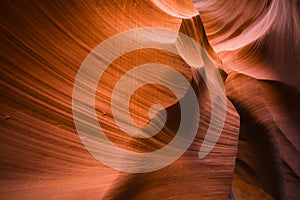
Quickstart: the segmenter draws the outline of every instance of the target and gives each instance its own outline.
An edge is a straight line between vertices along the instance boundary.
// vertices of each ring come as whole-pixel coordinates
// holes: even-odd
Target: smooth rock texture
[[[297,0],[287,1],[276,0],[266,1],[184,0],[180,1],[160,0],[97,0],[86,1],[74,0],[67,1],[4,0],[0,2],[1,41],[0,46],[0,199],[169,199],[293,199],[300,199],[300,108],[299,104],[300,100],[300,39],[300,4]],[[152,152],[169,143],[176,134],[180,121],[179,99],[174,96],[171,91],[161,85],[149,84],[138,89],[131,97],[130,110],[133,121],[142,126],[150,122],[149,109],[153,104],[160,103],[165,107],[168,117],[166,124],[160,133],[148,139],[134,138],[121,131],[115,122],[112,114],[110,100],[114,86],[120,77],[129,70],[139,65],[151,62],[162,63],[169,66],[182,74],[190,83],[197,95],[200,111],[200,122],[196,137],[189,149],[177,160],[169,166],[154,172],[135,174],[120,172],[104,165],[91,155],[83,144],[75,128],[72,111],[72,98],[73,86],[77,72],[86,57],[97,45],[115,34],[134,28],[159,27],[181,32],[191,37],[203,47],[219,69],[223,79],[227,96],[225,124],[221,135],[216,145],[207,157],[199,159],[198,154],[211,120],[211,99],[205,80],[199,74],[194,66],[190,66],[179,56],[166,51],[151,49],[144,49],[131,52],[115,60],[105,72],[99,82],[95,99],[98,120],[110,140],[121,148],[136,152]]]

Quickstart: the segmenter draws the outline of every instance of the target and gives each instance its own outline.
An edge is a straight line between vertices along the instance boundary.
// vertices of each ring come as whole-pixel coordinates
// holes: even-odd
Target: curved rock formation
[[[269,199],[300,199],[300,153],[299,124],[300,52],[299,2],[295,0],[289,1],[276,0],[268,1],[223,1],[209,0],[180,1],[160,0],[124,1],[120,0],[76,1],[63,2],[57,1],[7,1],[0,2],[1,39],[0,72],[0,199]],[[138,89],[131,98],[130,109],[132,120],[141,126],[146,125],[150,122],[149,109],[153,104],[160,103],[165,107],[168,118],[161,132],[154,137],[147,139],[129,136],[120,130],[113,117],[111,109],[111,97],[115,84],[126,71],[145,63],[161,63],[169,66],[184,75],[191,85],[197,96],[200,110],[200,121],[196,137],[187,151],[177,160],[166,167],[156,171],[138,174],[121,172],[107,167],[90,154],[81,141],[89,138],[80,138],[74,125],[72,109],[72,93],[76,75],[85,58],[97,45],[110,37],[126,30],[145,27],[159,27],[181,32],[191,37],[203,47],[220,71],[226,89],[226,116],[224,126],[219,139],[209,155],[199,160],[198,156],[212,118],[211,95],[204,78],[198,72],[195,66],[190,66],[187,59],[163,50],[147,49],[133,51],[115,60],[105,72],[99,82],[95,99],[98,120],[110,140],[120,147],[135,152],[152,152],[169,143],[176,134],[180,121],[180,108],[179,101],[189,101],[188,96],[183,95],[182,99],[177,99],[170,90],[160,85],[148,84]],[[186,45],[181,55],[193,55],[193,48]]]

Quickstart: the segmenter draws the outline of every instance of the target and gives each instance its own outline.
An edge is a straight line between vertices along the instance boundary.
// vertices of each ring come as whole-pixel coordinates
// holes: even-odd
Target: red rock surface
[[[197,1],[186,1],[154,0],[129,1],[117,0],[83,1],[75,0],[66,2],[56,1],[7,0],[0,3],[1,40],[0,45],[0,156],[0,199],[219,199],[300,199],[300,105],[300,67],[300,52],[299,2],[293,0],[288,2],[279,0],[267,1]],[[164,105],[168,114],[168,119],[162,133],[148,140],[132,138],[121,132],[115,123],[111,111],[109,99],[114,85],[121,75],[133,67],[144,63],[155,62],[163,63],[182,73],[191,84],[198,97],[200,112],[200,124],[195,140],[187,151],[176,161],[167,167],[153,172],[138,174],[125,173],[114,170],[97,161],[83,145],[74,125],[72,110],[72,92],[76,74],[85,58],[99,43],[120,32],[139,27],[157,27],[166,28],[187,34],[202,45],[218,66],[223,77],[227,97],[226,118],[224,127],[218,142],[207,157],[199,159],[198,154],[210,122],[211,114],[211,99],[205,82],[196,71],[194,66],[190,66],[180,57],[171,53],[149,49],[136,51],[126,54],[112,64],[99,83],[106,87],[98,87],[96,98],[96,107],[99,121],[103,126],[110,139],[121,147],[140,152],[152,151],[168,143],[175,136],[180,116],[178,99],[165,88],[155,85],[144,86],[133,95],[131,104],[132,116],[136,123],[143,125],[149,122],[148,110],[150,106],[158,101]]]

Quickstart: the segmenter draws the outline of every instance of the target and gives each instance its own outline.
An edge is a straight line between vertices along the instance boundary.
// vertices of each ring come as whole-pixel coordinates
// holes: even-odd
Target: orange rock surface
[[[150,199],[201,199],[205,200],[234,199],[250,200],[263,199],[300,199],[300,61],[300,6],[299,1],[266,0],[262,1],[205,0],[94,0],[88,1],[72,0],[68,1],[4,0],[0,4],[1,39],[0,46],[0,199]],[[96,46],[110,37],[126,30],[144,27],[159,27],[181,32],[191,37],[203,47],[218,67],[224,81],[226,96],[226,117],[221,135],[213,149],[206,157],[199,159],[198,154],[209,127],[212,109],[210,92],[202,76],[181,57],[166,51],[151,49],[136,50],[120,57],[112,63],[99,82],[95,99],[98,120],[110,140],[122,148],[137,152],[149,152],[160,148],[169,143],[176,134],[180,121],[179,100],[167,88],[153,84],[146,85],[138,89],[131,98],[130,107],[132,120],[140,125],[146,125],[150,119],[148,110],[155,103],[160,103],[165,107],[168,117],[165,126],[157,136],[147,139],[134,138],[123,133],[115,122],[112,114],[110,100],[114,86],[123,74],[134,67],[146,63],[164,63],[182,74],[189,82],[197,95],[200,111],[199,127],[195,138],[188,150],[176,161],[164,168],[148,173],[125,173],[107,167],[90,154],[80,139],[74,124],[72,110],[72,99],[73,85],[78,71],[85,58]],[[188,100],[186,95],[181,98]]]

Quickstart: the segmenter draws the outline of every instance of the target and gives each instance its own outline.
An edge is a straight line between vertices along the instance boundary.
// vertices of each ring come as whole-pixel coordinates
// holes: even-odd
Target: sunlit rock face
[[[111,0],[89,1],[10,1],[0,2],[1,39],[0,80],[1,99],[0,120],[0,199],[213,199],[300,199],[300,122],[300,77],[300,20],[299,1],[269,1],[197,1],[149,0],[133,1]],[[119,147],[135,152],[144,153],[155,151],[168,144],[176,135],[180,122],[180,101],[190,101],[184,92],[180,100],[169,90],[161,85],[149,84],[140,87],[131,97],[129,106],[131,117],[136,124],[143,126],[150,122],[149,110],[152,105],[158,103],[164,107],[168,117],[162,130],[155,136],[148,139],[134,138],[121,131],[115,121],[111,108],[111,99],[115,84],[129,70],[146,63],[162,63],[181,73],[189,83],[197,96],[200,112],[199,127],[194,140],[188,149],[178,160],[159,170],[146,173],[132,173],[120,172],[101,163],[87,150],[74,125],[72,105],[73,86],[79,69],[85,58],[96,46],[110,37],[127,30],[145,27],[160,27],[183,33],[194,39],[205,49],[209,58],[219,69],[226,92],[226,117],[220,137],[212,150],[206,157],[199,159],[199,150],[209,129],[212,116],[212,98],[205,78],[198,73],[197,67],[190,64],[198,61],[194,49],[187,45],[179,50],[180,55],[150,48],[137,50],[123,55],[112,63],[99,81],[95,96],[95,108],[98,121],[109,139]],[[176,41],[177,37],[168,39]],[[112,161],[115,155],[111,152]],[[133,80],[141,78],[137,75]]]

